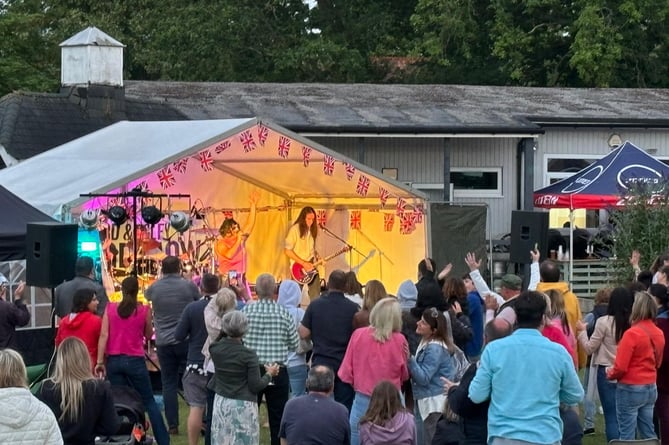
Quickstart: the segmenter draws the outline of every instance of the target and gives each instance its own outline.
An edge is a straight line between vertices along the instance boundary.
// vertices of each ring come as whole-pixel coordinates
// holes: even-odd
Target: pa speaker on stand
[[[26,246],[26,284],[30,286],[49,288],[54,288],[64,281],[74,277],[77,254],[78,225],[72,224],[65,224],[57,222],[27,223]]]
[[[549,212],[516,211],[512,212],[511,230],[510,261],[515,263],[526,264],[531,262],[531,258],[530,253],[536,246],[540,252],[541,258],[546,258],[548,251],[548,236],[549,216]]]

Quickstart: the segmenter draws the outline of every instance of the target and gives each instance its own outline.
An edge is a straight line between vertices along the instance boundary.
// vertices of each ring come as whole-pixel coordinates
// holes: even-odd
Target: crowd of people
[[[490,445],[549,444],[581,445],[583,435],[594,432],[595,400],[601,401],[607,439],[659,438],[669,445],[669,365],[665,365],[669,317],[667,283],[669,256],[652,271],[638,271],[638,253],[631,258],[635,279],[625,286],[598,290],[593,310],[583,317],[577,297],[560,275],[559,264],[534,252],[526,289],[520,276],[509,274],[501,278],[499,293],[492,290],[479,271],[481,262],[470,252],[464,260],[470,272],[453,277],[451,264],[439,269],[430,257],[419,261],[415,283],[408,274],[393,296],[379,279],[360,284],[353,271],[332,270],[321,293],[314,295],[312,282],[276,281],[270,273],[256,276],[254,298],[247,294],[246,282],[233,286],[218,274],[203,274],[198,286],[182,276],[180,258],[168,256],[162,260],[162,276],[144,292],[150,306],[138,302],[139,281],[133,275],[122,280],[122,301],[109,303],[87,276],[90,259],[79,258],[76,278],[59,289],[56,308],[69,304],[69,311],[61,312],[54,369],[33,398],[28,390],[22,357],[11,349],[0,350],[0,428],[0,440],[35,436],[33,443],[93,444],[96,437],[114,434],[119,426],[114,407],[114,387],[123,386],[135,389],[150,419],[150,432],[158,445],[168,445],[180,428],[178,394],[181,386],[189,411],[186,427],[189,445],[208,444],[258,444],[260,435],[259,405],[265,403],[271,445],[316,443],[329,444]],[[305,270],[315,266],[315,211],[307,207],[300,213],[286,240],[286,255]],[[161,374],[164,417],[153,391],[146,362],[146,341],[154,336]],[[230,247],[244,245],[239,227],[224,229]],[[16,315],[25,312],[19,295],[11,309]],[[15,415],[8,403],[20,407]]]

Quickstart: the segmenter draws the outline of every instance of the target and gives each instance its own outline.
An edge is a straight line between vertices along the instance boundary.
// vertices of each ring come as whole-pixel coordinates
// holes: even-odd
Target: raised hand
[[[539,249],[534,249],[530,251],[532,263],[538,263],[540,258],[540,252],[537,250]]]
[[[480,268],[481,260],[477,261],[476,256],[474,252],[469,252],[466,254],[465,261],[466,263],[470,269],[470,271],[478,270]]]
[[[492,294],[488,293],[485,297],[485,302],[486,310],[492,310],[496,311],[499,307],[499,305],[496,299]]]
[[[252,204],[256,204],[259,201],[260,195],[259,191],[255,190],[250,194],[249,199],[249,200]]]

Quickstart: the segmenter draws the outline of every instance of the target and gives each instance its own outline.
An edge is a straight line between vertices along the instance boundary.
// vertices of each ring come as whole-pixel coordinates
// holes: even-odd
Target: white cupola
[[[123,50],[126,46],[95,27],[89,27],[60,44],[61,50],[61,86],[77,86],[104,85],[116,87],[123,87]]]

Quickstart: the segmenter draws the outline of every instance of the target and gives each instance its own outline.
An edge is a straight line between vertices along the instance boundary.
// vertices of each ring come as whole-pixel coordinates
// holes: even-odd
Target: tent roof
[[[346,200],[350,203],[379,205],[379,186],[387,191],[390,197],[409,199],[426,199],[425,195],[389,178],[382,177],[376,172],[318,144],[276,125],[253,118],[247,119],[153,122],[119,122],[43,153],[0,171],[0,183],[33,205],[51,214],[63,205],[75,206],[87,201],[80,194],[106,193],[182,159],[197,158],[198,154],[207,150],[212,157],[214,167],[291,200]],[[283,136],[291,146],[284,159],[278,153],[278,147],[262,146],[259,136],[261,127]],[[367,196],[363,197],[356,193],[356,185],[363,174],[370,180]],[[242,150],[241,136],[245,133],[250,134],[256,148],[248,151]],[[336,162],[334,175],[324,175],[324,161],[330,155]],[[345,174],[344,162],[356,169],[355,177],[350,179]],[[312,149],[307,169],[303,154],[304,147]],[[230,143],[221,150],[219,146],[224,143]]]
[[[575,208],[599,209],[619,206],[621,192],[627,189],[629,184],[638,182],[655,183],[669,177],[669,166],[658,160],[628,141],[606,156],[577,173],[569,177],[534,192],[534,206],[542,208]]]
[[[4,209],[0,223],[0,261],[5,261],[25,259],[25,240],[28,222],[38,222],[53,221],[53,219],[30,205],[12,193],[4,187],[0,186],[0,208]]]

